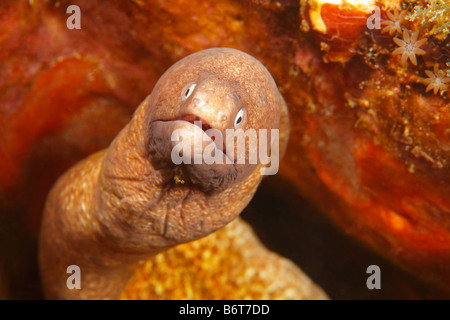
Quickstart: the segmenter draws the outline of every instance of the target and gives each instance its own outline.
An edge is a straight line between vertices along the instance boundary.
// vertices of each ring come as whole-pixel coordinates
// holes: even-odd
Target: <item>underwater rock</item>
[[[319,46],[324,53],[324,58],[332,62],[339,62],[344,63],[357,53],[355,49],[364,35],[367,29],[368,19],[371,14],[371,8],[375,5],[374,1],[357,2],[347,1],[310,0],[301,2],[301,27],[303,31],[307,32],[311,30],[314,33]]]

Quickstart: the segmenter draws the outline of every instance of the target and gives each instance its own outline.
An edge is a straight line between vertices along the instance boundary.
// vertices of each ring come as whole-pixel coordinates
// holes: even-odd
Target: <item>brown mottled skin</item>
[[[192,119],[200,119],[206,126],[222,131],[233,128],[237,113],[243,108],[245,112],[240,129],[280,129],[280,154],[286,149],[289,127],[286,106],[271,75],[261,63],[241,51],[225,48],[214,48],[195,53],[177,62],[160,78],[153,91],[137,109],[131,121],[118,135],[108,148],[89,157],[72,168],[59,179],[48,196],[40,236],[40,266],[43,285],[47,298],[68,299],[114,299],[120,296],[138,261],[177,245],[203,237],[224,226],[237,217],[250,201],[262,177],[260,173],[261,164],[182,164],[177,166],[172,163],[170,153],[173,145],[169,139],[174,128],[193,129]],[[68,290],[65,284],[70,275],[65,272],[69,265],[78,265],[81,270],[81,290]],[[197,85],[185,100],[183,96],[193,82]],[[217,143],[216,152],[221,149]]]

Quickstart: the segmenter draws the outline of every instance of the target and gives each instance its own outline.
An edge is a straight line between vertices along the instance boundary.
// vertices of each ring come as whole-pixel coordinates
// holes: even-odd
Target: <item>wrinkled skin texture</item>
[[[131,121],[117,136],[106,151],[101,151],[81,162],[62,176],[50,192],[45,209],[40,237],[40,268],[46,297],[54,299],[119,298],[137,262],[176,245],[201,238],[224,226],[235,218],[245,208],[252,197],[262,177],[260,173],[261,164],[186,164],[175,166],[171,161],[171,133],[164,129],[154,129],[155,124],[160,126],[162,119],[183,127],[201,129],[186,121],[171,121],[166,119],[181,119],[186,113],[186,109],[195,108],[187,114],[194,114],[215,129],[233,128],[234,120],[240,108],[246,110],[241,129],[277,129],[280,125],[280,114],[284,117],[281,130],[285,131],[283,136],[287,137],[287,111],[286,106],[272,78],[264,66],[247,54],[233,49],[218,48],[207,50],[191,55],[175,64],[161,77],[151,94],[137,109]],[[66,284],[67,277],[66,268],[74,263],[82,269],[83,287],[79,290],[68,290]],[[224,115],[232,121],[217,128],[209,118],[213,114]],[[193,82],[200,87],[191,93],[191,99],[182,99],[186,85]],[[234,109],[225,107],[228,94],[237,96],[239,100]],[[201,96],[205,101],[201,109],[189,105]],[[221,166],[212,177],[209,173],[209,167]],[[205,76],[218,79],[213,83],[204,81]],[[179,183],[174,177],[178,171],[183,182]],[[224,179],[229,171],[233,172],[232,178]],[[189,170],[179,171],[179,166],[186,166]],[[158,158],[158,169],[154,164],[154,157]],[[221,90],[224,86],[228,88],[225,95]],[[284,149],[287,141],[283,140],[281,143]]]

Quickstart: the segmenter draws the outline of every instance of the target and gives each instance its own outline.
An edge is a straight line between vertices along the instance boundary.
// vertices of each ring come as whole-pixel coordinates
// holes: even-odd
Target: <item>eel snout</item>
[[[220,131],[211,127],[208,123],[204,121],[200,118],[192,115],[189,115],[179,120],[163,121],[154,121],[151,125],[151,130],[152,138],[150,142],[151,159],[155,162],[157,167],[165,167],[180,166],[185,177],[204,191],[218,190],[222,190],[235,181],[237,174],[234,158],[230,158],[226,153],[226,148]]]

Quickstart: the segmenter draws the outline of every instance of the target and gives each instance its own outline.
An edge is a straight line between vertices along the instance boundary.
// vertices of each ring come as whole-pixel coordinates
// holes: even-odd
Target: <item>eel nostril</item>
[[[198,98],[194,98],[192,102],[194,107],[200,107],[204,105],[205,105],[205,101],[202,99]]]
[[[227,116],[225,114],[221,113],[219,113],[219,119],[222,123],[223,122],[227,120]]]

